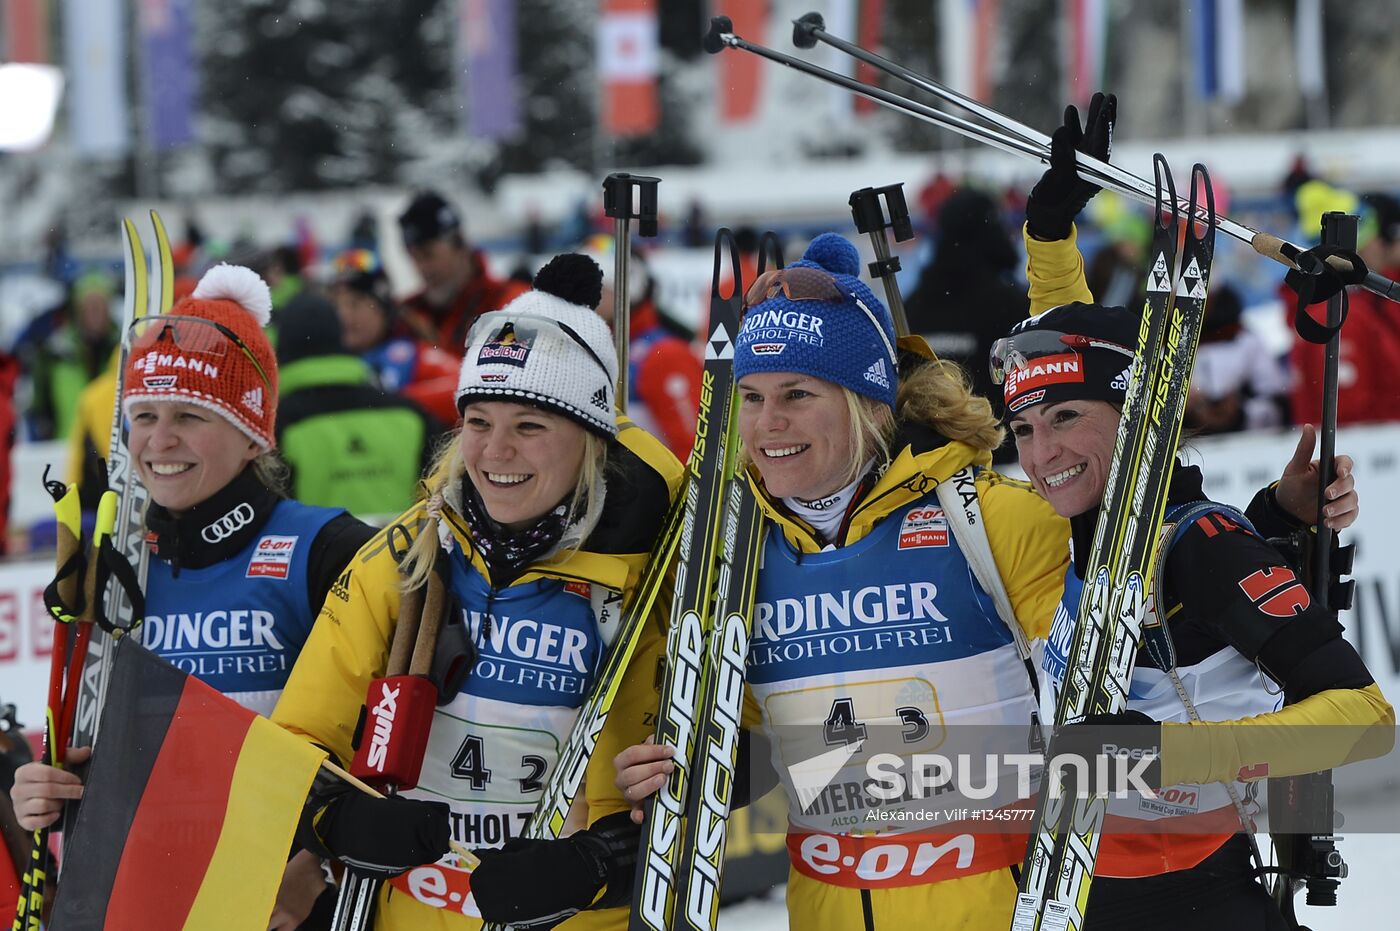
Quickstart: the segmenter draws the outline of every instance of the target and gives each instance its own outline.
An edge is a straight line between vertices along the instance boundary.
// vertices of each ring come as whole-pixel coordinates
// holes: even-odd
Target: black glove
[[[630,812],[624,811],[602,818],[589,828],[557,840],[513,838],[501,849],[474,850],[482,862],[472,873],[471,886],[479,911],[486,921],[543,931],[588,908],[608,908],[628,902],[635,873],[641,828],[630,821]]]
[[[1138,772],[1137,778],[1148,787],[1155,790],[1161,787],[1161,724],[1138,710],[1127,710],[1117,713],[1088,715],[1083,720],[1061,728],[1053,737],[1050,748],[1050,757],[1070,755],[1084,758],[1088,763],[1089,792],[1106,792],[1131,791],[1137,787],[1130,783],[1125,785],[1119,777],[1125,772],[1114,758],[1126,755],[1126,771]],[[1107,784],[1101,784],[1096,757],[1108,756]],[[1145,767],[1139,767],[1139,761],[1150,756],[1150,761]]]
[[[1078,110],[1073,106],[1066,107],[1063,125],[1055,130],[1051,137],[1049,166],[1032,190],[1026,203],[1026,218],[1029,233],[1037,239],[1047,241],[1066,239],[1070,234],[1072,223],[1091,198],[1100,190],[1100,186],[1079,177],[1076,171],[1076,150],[1105,162],[1110,158],[1113,128],[1116,121],[1116,95],[1095,93],[1090,103],[1086,123],[1081,131]]]
[[[448,852],[450,839],[449,806],[445,803],[395,797],[378,798],[351,790],[336,795],[315,815],[313,823],[314,838],[323,850],[316,850],[317,844],[306,845],[315,852],[339,859],[355,872],[380,879],[390,878],[417,866],[435,862]]]

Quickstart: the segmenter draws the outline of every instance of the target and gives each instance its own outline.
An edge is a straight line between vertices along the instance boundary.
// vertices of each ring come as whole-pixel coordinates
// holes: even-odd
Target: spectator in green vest
[[[292,470],[291,493],[305,503],[341,506],[360,518],[398,514],[413,502],[421,473],[431,458],[432,446],[442,427],[411,401],[380,389],[363,359],[344,348],[340,321],[333,306],[321,296],[304,292],[282,309],[277,349],[281,386],[277,432],[278,448]]]
[[[66,437],[70,430],[80,395],[86,385],[103,371],[120,336],[111,308],[115,291],[114,280],[106,272],[94,271],[83,275],[74,283],[65,322],[40,344],[31,358],[29,373],[33,398],[28,416],[31,435],[39,441]]]

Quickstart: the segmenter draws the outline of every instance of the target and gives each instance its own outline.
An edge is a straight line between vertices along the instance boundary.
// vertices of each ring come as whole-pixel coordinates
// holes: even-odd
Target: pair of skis
[[[717,922],[727,824],[734,785],[752,614],[763,528],[756,501],[738,464],[738,393],[734,386],[733,357],[745,295],[735,240],[728,229],[721,229],[716,238],[714,273],[695,445],[688,464],[689,478],[656,741],[676,749],[668,781],[647,803],[629,926],[634,931],[673,929],[713,929]],[[728,298],[721,296],[722,262],[727,249],[731,266],[732,292]]]
[[[108,572],[105,595],[99,596],[94,582],[79,596],[77,578],[57,579],[54,589],[59,598],[52,611],[63,625],[55,630],[46,736],[45,762],[62,766],[69,746],[88,747],[94,742],[112,659],[112,638],[106,628],[132,630],[141,620],[124,584],[145,589],[144,513],[148,495],[134,473],[126,442],[126,427],[121,405],[122,381],[129,355],[134,321],[146,315],[167,313],[173,303],[173,264],[168,237],[158,213],[150,211],[157,247],[149,262],[134,221],[125,218],[122,225],[125,267],[123,330],[116,372],[117,384],[108,458],[108,490],[101,501],[87,574],[94,575],[105,544],[110,546],[118,559],[136,567],[135,579]],[[22,881],[22,893],[12,931],[40,931],[46,891],[52,869],[48,848],[49,828],[36,831],[31,859]],[[74,552],[80,548],[76,490],[55,494],[61,534]],[[82,603],[81,617],[68,617],[61,606]],[[66,833],[77,807],[70,805],[63,822]]]
[[[1215,232],[1215,206],[1209,178],[1202,164],[1193,166],[1189,218],[1198,216],[1197,195],[1203,193],[1205,223],[1186,221],[1184,242],[1181,237],[1183,222],[1169,168],[1161,154],[1155,157],[1157,207],[1143,315],[1109,475],[1093,540],[1064,681],[1056,702],[1055,724],[1058,729],[1092,714],[1124,711],[1148,607],[1148,590],[1204,314]],[[1052,771],[1041,787],[1034,832],[1027,850],[1012,927],[1013,931],[1079,931],[1083,926],[1107,804],[1105,796],[1071,797],[1050,782],[1059,774]],[[1178,266],[1177,242],[1183,242]]]

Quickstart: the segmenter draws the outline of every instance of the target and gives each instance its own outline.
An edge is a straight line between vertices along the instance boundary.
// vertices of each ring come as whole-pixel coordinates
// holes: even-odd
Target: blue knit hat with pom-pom
[[[795,299],[783,287],[769,287],[769,297],[747,308],[735,346],[734,369],[736,380],[756,372],[793,372],[813,376],[839,385],[893,408],[897,390],[895,338],[890,314],[860,277],[860,254],[850,242],[835,233],[824,233],[812,241],[801,259],[787,268],[809,268],[827,272],[844,300]]]

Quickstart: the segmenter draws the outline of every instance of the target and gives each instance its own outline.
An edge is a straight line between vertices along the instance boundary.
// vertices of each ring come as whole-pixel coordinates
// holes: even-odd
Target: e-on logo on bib
[[[291,559],[299,537],[295,536],[267,535],[259,539],[246,571],[246,578],[269,578],[286,579],[289,575]]]
[[[947,547],[949,542],[949,528],[945,512],[941,507],[918,506],[910,509],[902,518],[898,540],[898,550],[930,547]]]

